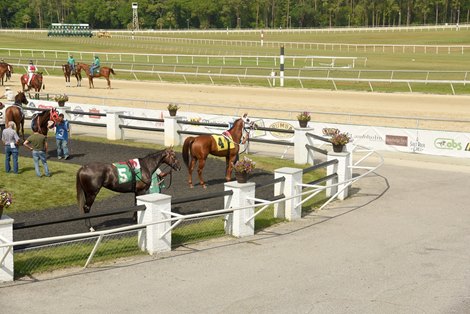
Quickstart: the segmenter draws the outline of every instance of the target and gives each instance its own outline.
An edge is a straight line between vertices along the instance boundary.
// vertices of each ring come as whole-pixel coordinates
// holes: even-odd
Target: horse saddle
[[[233,141],[233,140],[230,133],[226,132],[222,133],[224,134],[219,135],[213,134],[212,136],[217,146],[217,151],[225,151],[229,149],[231,141],[232,143]]]
[[[141,169],[139,160],[136,158],[137,159],[132,159],[125,162],[118,162],[111,164],[117,169],[118,175],[118,180],[119,184],[127,183],[132,182],[134,174],[136,176],[140,176],[141,178]]]

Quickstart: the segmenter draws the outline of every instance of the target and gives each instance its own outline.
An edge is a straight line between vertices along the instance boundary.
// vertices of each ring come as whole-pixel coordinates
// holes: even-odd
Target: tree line
[[[470,16],[470,0],[139,0],[135,1],[117,0],[0,0],[0,28],[46,28],[52,23],[88,23],[93,29],[133,29],[133,15],[132,2],[138,2],[137,15],[140,29],[181,29],[242,28],[291,28],[314,27],[355,27],[400,26],[453,23],[468,23]]]

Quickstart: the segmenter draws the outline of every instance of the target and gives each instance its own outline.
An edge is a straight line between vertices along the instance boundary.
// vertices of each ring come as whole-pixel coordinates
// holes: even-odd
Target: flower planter
[[[343,151],[344,147],[344,145],[340,144],[335,144],[331,145],[333,146],[333,151],[338,153]]]
[[[58,101],[58,106],[61,107],[65,106],[65,101]]]
[[[248,177],[248,173],[244,172],[235,172],[235,177],[238,183],[247,183]]]
[[[298,120],[299,124],[300,127],[302,128],[306,128],[308,124],[308,121],[304,120]]]
[[[2,216],[3,215],[4,207],[5,206],[0,206],[0,220]]]
[[[169,115],[172,116],[176,116],[177,110],[169,110]]]

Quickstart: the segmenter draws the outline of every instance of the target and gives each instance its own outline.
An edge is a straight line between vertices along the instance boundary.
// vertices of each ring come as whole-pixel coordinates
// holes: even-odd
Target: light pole
[[[187,24],[187,28],[189,31],[189,19],[186,19]]]
[[[291,22],[291,16],[288,16],[289,29],[290,28],[292,27]]]
[[[401,10],[397,13],[399,13],[399,17],[398,26],[401,26]]]
[[[237,25],[240,30],[241,27],[241,19],[239,16],[237,19]]]

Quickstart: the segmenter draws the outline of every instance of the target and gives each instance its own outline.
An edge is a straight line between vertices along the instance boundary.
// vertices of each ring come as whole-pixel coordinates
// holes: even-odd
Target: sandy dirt
[[[165,108],[168,102],[190,103],[194,105],[183,106],[181,110],[215,113],[235,114],[236,108],[247,111],[251,116],[294,119],[298,111],[306,111],[313,112],[312,118],[318,121],[359,124],[386,125],[408,127],[414,127],[418,124],[415,118],[425,119],[419,122],[419,126],[423,128],[463,130],[470,130],[470,97],[466,96],[410,94],[400,93],[394,94],[362,92],[340,92],[321,90],[227,86],[200,85],[168,83],[145,81],[130,81],[118,80],[119,72],[111,81],[112,89],[107,89],[105,79],[95,79],[95,89],[88,89],[88,80],[84,77],[81,87],[75,87],[76,79],[72,78],[72,87],[66,87],[64,78],[47,76],[44,80],[46,88],[43,92],[52,94],[63,93],[70,95],[70,101],[121,106],[132,106],[144,108]],[[19,90],[19,74],[14,74],[12,81],[5,84]],[[394,116],[391,118],[385,119],[368,116],[355,117],[354,114]],[[458,123],[454,122],[430,121],[432,119],[469,120]],[[124,99],[139,99],[142,101],[118,101]],[[232,109],[219,109],[224,106],[235,107]],[[79,95],[98,98],[83,98]],[[401,119],[397,117],[406,117],[412,119]],[[153,103],[148,101],[156,101],[162,103]],[[335,113],[342,115],[331,115]],[[200,104],[205,106],[195,106]]]

